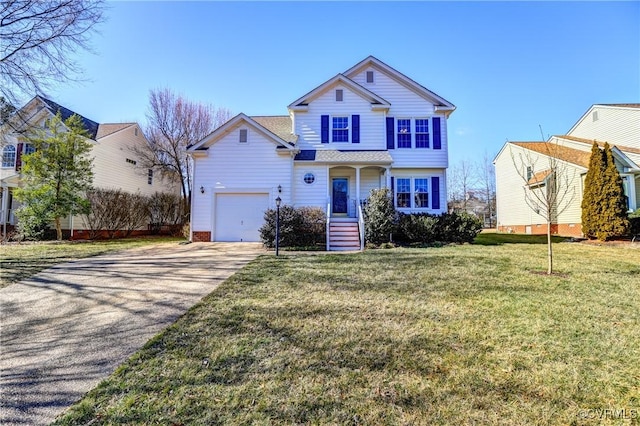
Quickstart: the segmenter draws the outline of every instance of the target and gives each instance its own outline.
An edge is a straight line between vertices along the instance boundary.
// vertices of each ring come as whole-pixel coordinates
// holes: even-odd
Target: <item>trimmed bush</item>
[[[429,243],[437,241],[439,236],[438,226],[439,224],[439,220],[437,216],[428,214],[400,214],[398,223],[397,238],[403,242],[412,243],[420,242],[421,243]]]
[[[369,243],[378,245],[383,243],[390,242],[392,234],[396,227],[398,216],[393,203],[393,199],[389,189],[384,188],[382,189],[375,189],[371,190],[364,212],[365,220],[365,240]]]
[[[326,215],[322,209],[314,207],[303,207],[295,208],[292,206],[285,205],[280,207],[280,234],[279,247],[307,247],[324,246],[326,243]],[[266,247],[271,248],[275,247],[276,222],[276,209],[268,209],[265,213],[264,217],[265,223],[259,230],[262,242]]]
[[[466,243],[464,242],[471,243],[480,232],[481,232],[483,225],[481,220],[475,216],[466,212],[462,212],[458,213],[445,213],[439,217],[440,242]]]

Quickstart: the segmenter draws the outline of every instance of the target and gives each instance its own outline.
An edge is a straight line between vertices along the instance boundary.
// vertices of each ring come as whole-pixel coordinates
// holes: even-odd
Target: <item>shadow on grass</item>
[[[547,244],[547,236],[545,235],[506,234],[499,233],[480,233],[472,243],[476,245],[483,245],[488,246],[492,245],[515,244]],[[566,237],[552,236],[552,243],[564,242],[568,240]]]

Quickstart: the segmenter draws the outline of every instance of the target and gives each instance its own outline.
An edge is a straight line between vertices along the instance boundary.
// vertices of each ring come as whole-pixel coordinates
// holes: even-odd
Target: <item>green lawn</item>
[[[638,424],[640,418],[640,248],[561,243],[555,246],[558,276],[539,275],[546,267],[545,244],[464,245],[439,248],[372,250],[357,254],[263,256],[249,264],[153,340],[58,420],[57,424],[157,424],[168,425],[215,424],[595,424]]]
[[[27,243],[18,244],[14,243],[0,245],[0,289],[13,283],[29,277],[55,264],[91,256],[153,244],[184,241],[185,239],[164,237],[150,237],[146,238],[117,239],[101,241],[49,242]]]

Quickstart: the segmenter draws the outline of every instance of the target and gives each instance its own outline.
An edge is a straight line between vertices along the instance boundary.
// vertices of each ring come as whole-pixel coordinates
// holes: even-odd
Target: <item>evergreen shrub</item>
[[[279,229],[279,247],[298,247],[302,248],[315,247],[320,247],[326,245],[326,214],[322,209],[314,207],[301,207],[297,208],[288,205],[280,206]],[[275,247],[276,225],[276,209],[268,209],[264,215],[265,222],[259,230],[262,242],[266,247],[271,248]]]

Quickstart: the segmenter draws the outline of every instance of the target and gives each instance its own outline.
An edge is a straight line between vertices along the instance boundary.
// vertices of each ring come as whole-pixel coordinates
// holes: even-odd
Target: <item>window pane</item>
[[[429,148],[429,119],[416,119],[416,148]]]
[[[397,207],[401,208],[405,207],[411,207],[410,202],[410,196],[411,198],[410,189],[410,179],[405,178],[397,179],[397,191],[396,193]]]
[[[348,117],[332,117],[332,123],[333,125],[332,130],[333,142],[349,142],[348,121]]]
[[[2,163],[2,167],[13,167],[15,166],[16,156],[16,150],[15,146],[11,145],[7,145],[3,150]]]
[[[414,183],[415,205],[416,208],[428,208],[428,179],[415,179]]]
[[[397,119],[397,144],[398,148],[411,148],[411,119]]]

